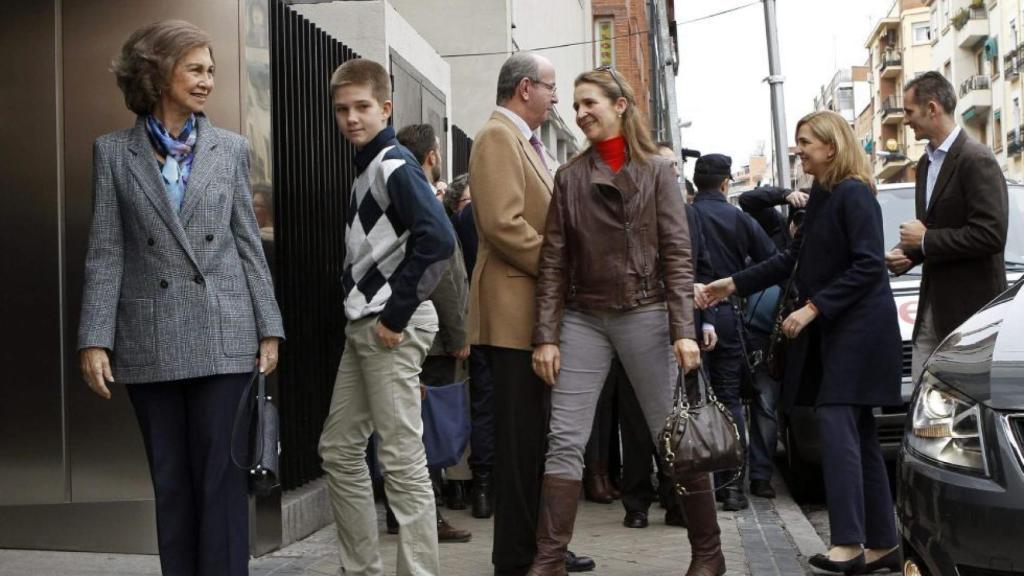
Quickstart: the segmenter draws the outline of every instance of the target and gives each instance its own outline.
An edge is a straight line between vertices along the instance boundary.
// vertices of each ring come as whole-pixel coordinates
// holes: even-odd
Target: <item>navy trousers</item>
[[[877,436],[875,420],[870,407],[850,405],[826,405],[817,407],[816,414],[822,446],[822,464],[831,532],[831,541],[834,546],[863,544],[866,548],[885,549],[894,547],[899,543],[889,482],[885,464]]]
[[[245,576],[249,573],[247,472],[234,466],[230,458],[231,430],[237,406],[250,374],[228,374],[185,380],[157,383],[135,384],[126,386],[142,431],[155,493],[158,543],[163,576]]]
[[[493,401],[493,384],[484,349],[477,346],[471,346],[469,360],[471,416],[471,436],[470,441],[471,449],[468,462],[474,476],[490,474],[493,467],[495,436],[495,415]]]
[[[745,414],[741,392],[741,369],[744,361],[738,328],[738,319],[731,305],[724,303],[717,306],[715,324],[718,341],[715,348],[704,357],[708,364],[708,372],[712,387],[719,401],[727,407],[738,428],[741,440],[746,444],[747,438]],[[732,479],[735,473],[731,471],[715,473],[715,482],[718,487]]]

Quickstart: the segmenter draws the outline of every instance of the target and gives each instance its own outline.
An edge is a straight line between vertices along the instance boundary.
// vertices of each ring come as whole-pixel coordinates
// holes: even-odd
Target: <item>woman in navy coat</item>
[[[882,219],[868,163],[845,119],[832,112],[816,112],[803,117],[797,125],[797,144],[804,171],[816,177],[802,227],[789,249],[756,266],[708,285],[703,300],[718,300],[735,292],[743,296],[786,281],[797,265],[795,282],[803,304],[782,322],[783,333],[790,338],[782,397],[784,411],[797,404],[815,406],[822,444],[822,460],[830,522],[832,546],[827,555],[817,554],[809,562],[820,569],[850,574],[899,567],[898,541],[887,473],[878,441],[872,407],[900,405],[901,341],[896,311],[885,266]]]

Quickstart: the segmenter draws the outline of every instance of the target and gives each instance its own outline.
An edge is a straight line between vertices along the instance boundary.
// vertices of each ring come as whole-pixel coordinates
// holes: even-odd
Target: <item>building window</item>
[[[930,43],[931,38],[930,24],[927,22],[921,22],[919,23],[914,23],[912,29],[913,45]]]
[[[1001,115],[1001,110],[996,110],[993,114],[993,131],[992,133],[993,143],[992,147],[994,152],[1001,152],[1003,148],[1003,133]]]
[[[944,64],[942,74],[948,81],[952,82],[951,60],[947,60]]]
[[[594,58],[596,66],[615,66],[614,18],[600,18],[595,20],[594,28],[596,40],[595,45],[595,53]]]
[[[931,25],[930,37],[936,39],[939,37],[939,20],[938,11],[937,7],[933,5],[932,9],[930,13],[930,27]]]
[[[950,1],[948,0],[941,0],[941,5],[942,19],[941,23],[943,30],[948,29],[950,22],[950,5],[949,7]]]

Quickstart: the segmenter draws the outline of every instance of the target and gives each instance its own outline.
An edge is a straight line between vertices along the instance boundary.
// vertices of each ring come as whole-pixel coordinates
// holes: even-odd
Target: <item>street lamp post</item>
[[[788,142],[783,91],[784,78],[781,74],[781,68],[778,44],[778,34],[776,26],[775,0],[762,0],[764,5],[769,62],[769,76],[764,80],[769,83],[771,99],[776,170],[777,186],[786,187],[790,186],[790,180],[788,156]]]

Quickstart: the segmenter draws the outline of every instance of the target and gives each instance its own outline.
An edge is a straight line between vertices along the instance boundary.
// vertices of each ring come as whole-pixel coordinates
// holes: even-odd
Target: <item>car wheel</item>
[[[791,493],[795,499],[802,501],[813,501],[823,499],[824,495],[822,474],[820,466],[806,460],[801,454],[797,441],[793,436],[791,428],[784,424],[784,434],[783,439],[789,476],[788,483]]]

